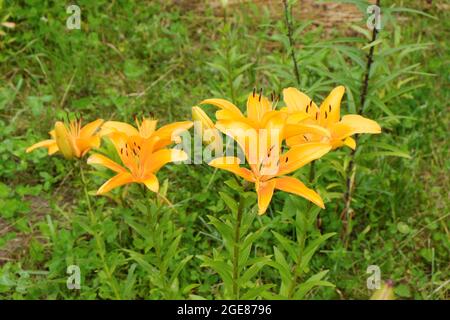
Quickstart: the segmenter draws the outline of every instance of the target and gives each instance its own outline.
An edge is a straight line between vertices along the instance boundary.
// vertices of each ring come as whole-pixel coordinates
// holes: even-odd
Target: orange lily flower
[[[257,95],[255,90],[248,96],[247,103],[247,117],[242,113],[239,108],[229,101],[222,99],[208,99],[201,102],[200,104],[211,104],[221,109],[215,113],[217,121],[230,121],[228,120],[238,121],[246,124],[253,128],[257,129],[264,128],[269,120],[273,117],[278,115],[281,111],[274,110],[278,101],[278,98],[273,97],[272,102],[262,95],[262,89]],[[292,112],[291,116],[298,121],[305,119],[309,116],[303,112]]]
[[[103,122],[102,118],[89,123],[83,127],[81,125],[81,120],[75,120],[71,121],[68,127],[61,121],[56,122],[54,129],[49,132],[51,139],[45,140],[37,143],[26,149],[26,153],[33,151],[34,149],[44,147],[48,149],[48,154],[51,155],[59,151],[61,152],[66,159],[77,158],[81,158],[92,148],[98,148],[100,145],[100,137],[97,131]]]
[[[116,121],[106,121],[102,126],[100,133],[101,136],[109,136],[113,133],[122,133],[130,137],[139,137],[143,139],[149,139],[157,136],[159,139],[155,143],[155,149],[159,149],[177,141],[177,134],[192,127],[193,123],[189,121],[176,122],[162,127],[156,130],[158,120],[154,119],[144,118],[141,122],[136,118],[135,120],[137,128],[127,123]]]
[[[269,205],[275,189],[277,189],[304,197],[324,209],[322,198],[313,190],[308,188],[296,178],[285,176],[312,161],[319,158],[328,152],[332,147],[327,143],[308,143],[294,147],[281,155],[281,143],[284,138],[285,114],[279,113],[275,116],[269,117],[264,123],[264,127],[256,129],[249,123],[229,119],[217,121],[216,126],[219,130],[235,139],[243,151],[249,164],[250,170],[240,166],[240,159],[228,156],[217,158],[211,161],[209,165],[232,172],[250,182],[254,183],[258,198],[258,206],[260,216],[265,213]]]
[[[283,90],[284,101],[287,107],[282,110],[296,115],[300,112],[308,115],[308,118],[299,122],[295,119],[288,118],[287,122],[294,126],[290,129],[297,132],[304,131],[300,134],[291,134],[286,141],[290,146],[307,142],[328,141],[331,145],[333,149],[346,145],[355,150],[356,146],[356,142],[351,136],[355,134],[366,133],[376,134],[381,133],[381,129],[377,122],[361,116],[353,114],[344,116],[340,119],[340,106],[342,98],[345,92],[345,87],[339,86],[334,89],[322,103],[320,108],[306,95],[295,88],[287,88]]]
[[[158,192],[159,188],[159,183],[155,174],[161,167],[170,162],[186,160],[188,156],[184,151],[180,150],[163,148],[163,149],[157,147],[161,144],[161,139],[159,135],[153,135],[146,139],[138,135],[128,136],[122,132],[113,132],[108,135],[116,149],[124,166],[117,163],[103,155],[99,154],[93,154],[88,158],[87,163],[91,165],[100,165],[110,169],[117,173],[117,174],[106,182],[98,189],[97,194],[100,195],[120,186],[131,183],[142,183],[149,189],[154,192]]]
[[[274,117],[280,117],[285,119],[285,128],[283,131],[283,138],[286,139],[305,133],[312,133],[322,135],[329,136],[329,131],[319,126],[307,125],[300,122],[310,117],[303,111],[298,111],[292,110],[288,112],[285,107],[284,110],[274,110],[279,99],[272,96],[272,102],[262,95],[262,89],[258,95],[255,90],[248,96],[247,103],[247,117],[242,113],[239,108],[227,100],[221,99],[208,99],[201,102],[201,104],[211,104],[221,109],[216,112],[217,123],[219,124],[225,121],[232,121],[239,122],[244,126],[258,130],[266,127],[268,122]],[[198,107],[194,107],[193,112],[200,121],[207,127],[211,126],[212,120]]]
[[[134,182],[143,184],[149,189],[155,192],[159,191],[159,183],[155,175],[160,168],[169,162],[180,161],[186,160],[188,156],[184,151],[172,149],[162,149],[173,142],[173,140],[181,131],[189,129],[194,124],[190,121],[176,122],[156,129],[157,120],[148,119],[144,118],[140,123],[136,118],[137,129],[127,123],[114,121],[108,121],[103,124],[100,135],[109,137],[113,143],[123,163],[127,169],[104,156],[99,154],[92,155],[88,160],[88,164],[98,164],[106,167],[116,172],[118,174],[106,182],[97,192],[97,194],[102,194],[122,185]]]

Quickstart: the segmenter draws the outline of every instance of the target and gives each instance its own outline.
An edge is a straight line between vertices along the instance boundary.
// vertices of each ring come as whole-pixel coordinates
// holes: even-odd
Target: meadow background
[[[81,115],[85,121],[101,118],[132,122],[134,115],[150,115],[159,119],[161,124],[189,119],[191,107],[208,97],[226,98],[244,107],[247,94],[255,87],[277,92],[288,86],[298,87],[319,103],[336,84],[347,86],[341,111],[351,113],[363,109],[364,115],[377,121],[383,128],[383,134],[360,136],[355,156],[347,148],[317,160],[314,181],[308,184],[320,192],[326,205],[308,231],[312,238],[319,233],[337,233],[323,243],[311,260],[305,274],[330,270],[324,277],[336,287],[315,287],[304,299],[366,299],[374,293],[366,287],[367,265],[380,265],[382,280],[393,280],[395,296],[400,299],[448,299],[450,286],[449,193],[449,68],[448,41],[450,28],[449,5],[446,1],[382,1],[383,27],[376,41],[366,102],[361,107],[360,98],[372,33],[366,26],[366,4],[362,1],[332,2],[292,1],[294,53],[298,63],[300,84],[294,72],[282,1],[76,1],[81,9],[81,30],[67,30],[66,2],[25,0],[0,2],[0,299],[100,299],[223,298],[220,278],[215,270],[204,264],[208,256],[220,257],[224,248],[221,236],[208,216],[223,217],[228,210],[222,191],[236,198],[238,194],[231,188],[233,176],[204,165],[171,165],[157,174],[161,181],[167,181],[167,196],[175,208],[166,208],[154,197],[147,202],[138,198],[139,188],[132,186],[106,197],[94,197],[95,191],[111,173],[86,167],[90,198],[99,220],[95,226],[87,224],[87,204],[82,194],[82,184],[74,166],[59,156],[48,157],[43,150],[26,155],[25,148],[46,137],[55,120],[64,118],[66,114]],[[294,236],[291,222],[296,213],[306,211],[306,200],[277,192],[267,214],[252,221],[249,228],[255,230],[265,226],[251,252],[251,256],[279,257],[281,248],[275,233]],[[268,298],[279,286],[280,276],[275,267],[264,265],[253,273],[248,288],[266,286],[267,292],[254,292],[256,298]],[[80,265],[82,273],[82,290],[68,290],[66,268],[72,264]],[[350,210],[342,217],[347,178],[355,179]],[[305,167],[296,175],[307,182],[310,167]],[[104,237],[100,247],[92,235],[92,231]],[[349,174],[347,167],[354,156],[355,170]]]

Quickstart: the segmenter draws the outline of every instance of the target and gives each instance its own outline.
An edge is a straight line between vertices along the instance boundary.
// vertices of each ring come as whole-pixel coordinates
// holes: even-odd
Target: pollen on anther
[[[329,112],[331,112],[331,105],[329,105]]]
[[[318,112],[316,112],[316,114],[315,119],[318,120]]]
[[[327,119],[327,115],[328,115],[326,111],[325,112],[325,119]]]
[[[254,99],[256,93],[256,89],[254,86],[253,90],[253,94],[252,95]]]
[[[259,100],[258,98],[259,102],[261,102],[262,92],[262,88],[260,88],[259,95]]]

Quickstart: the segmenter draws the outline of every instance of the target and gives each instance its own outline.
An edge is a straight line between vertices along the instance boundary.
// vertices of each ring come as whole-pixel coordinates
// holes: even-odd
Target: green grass
[[[163,124],[190,118],[190,108],[206,98],[215,97],[227,98],[243,106],[247,95],[254,87],[263,87],[266,93],[296,84],[289,52],[281,5],[267,7],[244,3],[226,7],[226,22],[221,7],[182,7],[162,1],[130,1],[125,4],[107,1],[78,1],[82,11],[82,30],[66,30],[66,14],[64,6],[29,0],[0,2],[0,21],[16,22],[15,28],[0,26],[0,299],[188,298],[224,298],[222,281],[213,268],[201,266],[204,257],[226,258],[222,236],[210,222],[208,215],[228,219],[228,204],[218,193],[224,191],[236,199],[238,194],[223,183],[232,176],[203,165],[168,166],[158,174],[160,182],[168,181],[167,197],[175,204],[175,211],[148,194],[150,201],[143,201],[139,186],[131,186],[113,194],[112,198],[90,196],[99,224],[90,224],[87,205],[77,167],[58,156],[48,158],[43,150],[26,155],[25,147],[45,138],[56,120],[64,118],[66,113],[82,115],[86,121],[100,118],[131,122],[134,115],[153,115]],[[345,167],[351,157],[348,149],[340,149],[317,162],[314,186],[324,198],[328,209],[320,212],[322,233],[337,233],[323,244],[309,265],[310,273],[329,270],[326,279],[337,287],[317,287],[305,297],[311,299],[366,299],[373,293],[366,288],[367,265],[380,265],[383,280],[392,279],[395,283],[395,295],[402,299],[449,299],[450,214],[448,196],[449,181],[448,106],[449,96],[448,11],[437,8],[445,2],[438,2],[435,6],[413,8],[425,12],[436,19],[415,13],[403,13],[387,23],[379,36],[384,40],[376,49],[365,115],[378,121],[383,127],[383,135],[361,137],[358,142],[356,187],[352,204],[351,234],[345,236],[340,215],[344,207]],[[308,25],[297,18],[294,22],[302,89],[319,102],[333,85],[344,84],[348,90],[342,109],[351,113],[357,106],[366,57],[362,48],[367,42],[363,35],[351,31],[346,21],[332,28]],[[272,256],[277,243],[273,231],[293,239],[298,230],[290,224],[297,211],[306,212],[306,201],[280,192],[276,194],[267,215],[248,222],[250,230],[255,233],[262,225],[267,227],[254,244],[251,258]],[[263,266],[247,286],[275,285],[267,291],[277,292],[281,277],[275,268]],[[71,291],[66,288],[66,267],[72,264],[80,265],[82,272],[82,291]],[[111,173],[86,167],[89,190],[92,194]],[[307,182],[309,167],[304,167],[297,175]],[[397,7],[410,4],[402,1],[385,1]],[[103,245],[98,246],[95,235],[101,235]],[[403,68],[392,81],[385,80]],[[416,44],[430,44],[413,51]],[[394,48],[403,49],[380,56]],[[317,235],[317,227],[307,231]],[[331,42],[345,37],[339,44]],[[365,27],[363,19],[357,26]]]

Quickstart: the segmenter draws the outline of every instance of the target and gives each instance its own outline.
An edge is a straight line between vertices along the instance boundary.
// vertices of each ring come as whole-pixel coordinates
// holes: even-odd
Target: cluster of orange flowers
[[[297,179],[286,175],[321,157],[330,151],[345,145],[354,149],[357,142],[350,136],[361,133],[381,133],[381,128],[376,122],[358,115],[346,115],[340,118],[340,104],[345,91],[342,85],[332,91],[319,107],[308,96],[294,88],[283,89],[283,96],[286,106],[275,111],[278,100],[272,97],[271,102],[259,92],[250,93],[247,102],[247,115],[243,114],[240,109],[230,102],[222,99],[210,99],[202,101],[200,105],[209,104],[220,108],[215,114],[216,120],[215,124],[199,106],[192,108],[194,120],[201,121],[203,128],[210,129],[217,129],[234,139],[244,152],[249,167],[241,166],[239,158],[226,156],[213,159],[208,165],[229,171],[254,184],[258,198],[259,214],[263,214],[269,205],[275,189],[295,194],[303,197],[323,208],[324,204],[319,194],[308,188]],[[118,173],[100,187],[97,194],[103,194],[119,186],[133,182],[141,183],[154,192],[158,192],[159,186],[156,172],[167,163],[186,160],[189,156],[182,150],[168,148],[178,134],[194,125],[191,121],[177,122],[156,129],[157,120],[143,119],[140,123],[136,120],[137,129],[126,123],[99,119],[81,128],[81,121],[71,121],[68,127],[63,122],[57,122],[54,129],[50,133],[52,139],[42,141],[28,148],[27,153],[39,147],[47,147],[49,155],[59,151],[67,158],[82,158],[91,148],[98,148],[102,137],[108,137],[113,143],[122,162],[123,166],[100,154],[93,154],[87,159],[87,163],[101,165]]]

